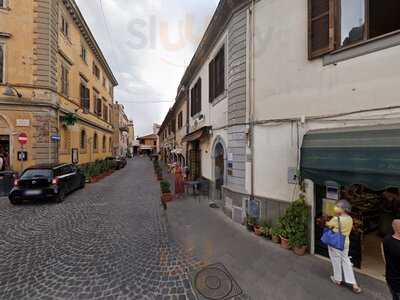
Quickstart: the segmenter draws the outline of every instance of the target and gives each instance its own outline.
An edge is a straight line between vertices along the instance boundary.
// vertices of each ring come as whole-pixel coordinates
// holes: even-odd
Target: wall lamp
[[[3,93],[4,96],[15,96],[15,94],[19,97],[17,98],[22,98],[22,94],[14,87],[7,83],[6,86],[6,88],[4,92]]]

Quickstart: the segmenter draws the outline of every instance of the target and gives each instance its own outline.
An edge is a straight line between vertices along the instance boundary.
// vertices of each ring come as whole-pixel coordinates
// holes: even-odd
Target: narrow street
[[[299,257],[272,244],[247,233],[241,226],[234,224],[222,215],[220,211],[209,208],[205,199],[185,199],[176,201],[171,204],[166,214],[160,210],[158,182],[154,179],[151,161],[135,158],[126,168],[101,181],[71,195],[61,204],[43,203],[12,206],[3,198],[0,204],[0,235],[3,239],[0,243],[0,299],[197,299],[191,284],[191,275],[196,268],[211,264],[220,263],[224,265],[243,291],[253,300],[277,299],[389,299],[384,283],[359,275],[364,294],[357,296],[345,288],[337,288],[328,280],[330,273],[330,264],[313,256]],[[235,299],[247,299],[246,295]]]

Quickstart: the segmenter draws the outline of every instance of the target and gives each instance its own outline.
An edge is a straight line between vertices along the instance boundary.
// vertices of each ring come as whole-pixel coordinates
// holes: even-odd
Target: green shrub
[[[172,192],[171,191],[171,186],[169,182],[165,180],[164,180],[160,182],[160,185],[161,191],[163,194],[168,193]]]

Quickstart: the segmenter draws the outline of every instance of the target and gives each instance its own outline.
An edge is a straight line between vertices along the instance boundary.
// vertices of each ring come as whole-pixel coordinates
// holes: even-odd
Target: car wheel
[[[61,190],[58,195],[57,195],[55,200],[56,200],[57,203],[62,203],[65,199],[65,192]]]
[[[22,200],[18,200],[13,198],[14,199],[10,199],[10,203],[13,205],[18,205],[22,204]]]
[[[80,186],[79,184],[79,189],[83,189],[84,188],[86,183],[86,179],[84,177],[81,181]]]

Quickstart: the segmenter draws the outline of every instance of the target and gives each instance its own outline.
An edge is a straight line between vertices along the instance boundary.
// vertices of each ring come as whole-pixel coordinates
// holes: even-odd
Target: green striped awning
[[[342,185],[363,184],[374,190],[382,190],[388,187],[400,187],[400,125],[389,125],[387,126],[363,127],[328,130],[311,131],[304,138],[301,154],[301,170],[302,178],[306,179],[310,179],[319,184],[323,184],[327,181],[335,181]]]

